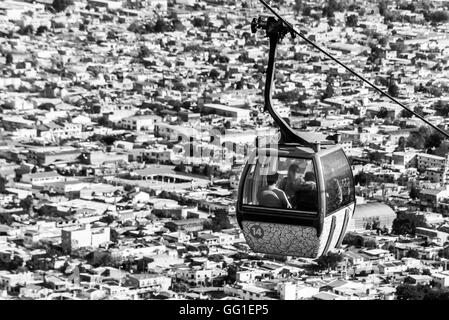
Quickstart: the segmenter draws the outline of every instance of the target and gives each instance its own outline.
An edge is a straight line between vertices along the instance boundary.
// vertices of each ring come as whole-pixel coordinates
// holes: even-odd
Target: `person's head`
[[[287,176],[290,181],[294,181],[298,179],[301,173],[301,169],[297,164],[293,164],[289,166],[288,172]]]
[[[316,182],[316,180],[315,173],[313,171],[309,171],[305,173],[304,180],[307,182]]]
[[[268,185],[272,185],[276,184],[278,180],[279,175],[276,171],[276,173],[269,175],[267,175],[267,183]]]

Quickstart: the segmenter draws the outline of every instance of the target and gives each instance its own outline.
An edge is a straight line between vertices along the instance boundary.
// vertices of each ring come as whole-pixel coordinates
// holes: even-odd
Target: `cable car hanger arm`
[[[298,31],[287,21],[280,15],[264,0],[259,0],[278,20],[278,22],[282,23],[283,27],[286,31],[284,31],[284,35],[288,32],[294,37],[296,35],[306,42],[311,45],[330,59],[336,63],[374,89],[379,93],[384,96],[388,98],[395,103],[411,113],[430,126],[434,129],[442,134],[447,138],[449,138],[449,134],[445,131],[438,127],[422,116],[415,112],[381,89],[373,83],[358,73],[354,71],[329,53],[318,45],[309,39],[299,31]],[[269,69],[267,69],[267,79],[266,88],[269,84],[271,89],[271,83],[273,79],[273,75],[272,74],[269,82],[268,73]],[[273,117],[272,111],[274,113],[280,118],[278,114],[273,110],[268,109],[268,110]],[[289,130],[293,132],[297,137],[298,135],[288,126]],[[270,58],[271,56],[271,37],[270,39]],[[271,102],[271,92],[269,92],[270,96],[270,104]],[[273,70],[270,71],[272,72],[275,70],[273,65]],[[264,95],[267,96],[267,90]],[[272,109],[271,104],[268,106]],[[255,22],[254,19],[252,26]],[[282,127],[281,132],[282,134]]]
[[[269,112],[275,122],[279,127],[281,135],[280,139],[280,143],[297,142],[303,145],[312,147],[314,145],[302,137],[292,129],[285,119],[284,120],[272,106],[272,89],[274,81],[275,67],[275,61],[277,48],[277,44],[279,43],[289,30],[284,25],[282,21],[278,21],[271,17],[267,17],[266,21],[264,18],[254,19],[251,25],[252,32],[255,33],[258,29],[262,29],[266,31],[266,35],[269,39],[269,58],[266,73],[266,79],[264,93],[264,110]]]

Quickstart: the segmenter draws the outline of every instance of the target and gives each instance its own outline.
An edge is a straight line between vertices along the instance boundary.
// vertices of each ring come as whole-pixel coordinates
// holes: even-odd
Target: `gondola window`
[[[317,206],[318,199],[317,184],[315,168],[311,159],[304,159],[272,156],[262,157],[257,158],[254,164],[250,165],[245,181],[243,193],[243,204],[252,206],[310,212],[318,212]]]

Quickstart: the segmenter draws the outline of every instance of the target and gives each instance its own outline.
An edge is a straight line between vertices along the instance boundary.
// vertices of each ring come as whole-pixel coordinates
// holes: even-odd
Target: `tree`
[[[449,259],[449,246],[447,246],[445,247],[438,252],[439,257],[446,258],[444,259]]]
[[[413,111],[417,114],[421,116],[424,116],[423,107],[421,106],[415,106],[414,110]]]
[[[377,246],[377,244],[375,240],[371,239],[364,241],[364,247],[371,249],[376,248]]]
[[[174,29],[176,31],[185,31],[186,29],[186,28],[179,19],[175,19],[171,21]]]
[[[213,80],[217,80],[220,75],[220,74],[215,68],[211,70],[209,74],[209,77]]]
[[[118,139],[120,139],[116,136],[110,135],[108,135],[103,137],[99,140],[102,142],[106,144],[107,145],[111,145]]]
[[[393,97],[398,97],[399,93],[399,88],[397,84],[393,81],[392,81],[388,88],[388,94],[392,96]]]
[[[108,225],[115,221],[114,217],[111,215],[106,215],[102,217],[99,221],[105,223],[109,224]]]
[[[418,290],[417,286],[412,285],[408,284],[401,284],[403,285],[399,285],[396,289],[396,296],[398,300],[422,300],[424,296],[424,292]]]
[[[388,109],[384,108],[386,107],[381,107],[378,113],[377,112],[377,116],[378,118],[382,118],[384,119],[388,117]]]
[[[170,28],[166,21],[161,17],[159,17],[156,22],[153,29],[155,33],[159,33],[168,32]]]
[[[439,101],[434,104],[433,107],[434,107],[436,111],[436,115],[437,115],[445,117],[449,116],[449,103],[439,100]]]
[[[24,261],[23,260],[20,256],[14,255],[13,259],[5,264],[2,262],[4,268],[9,271],[15,271],[20,267],[22,266]]]
[[[6,64],[9,65],[13,64],[13,58],[12,54],[8,52],[6,55]]]
[[[331,270],[336,268],[339,262],[343,261],[343,257],[342,255],[338,253],[328,252],[327,254],[320,257],[316,260],[318,267],[322,270],[327,269],[327,270],[331,269]]]
[[[54,0],[52,4],[52,6],[55,10],[57,12],[65,11],[69,6],[73,5],[73,0]]]
[[[431,133],[430,129],[428,127],[422,126],[416,131],[412,131],[407,139],[406,147],[412,147],[416,149],[421,149],[425,148],[425,145],[427,140]]]
[[[345,234],[342,244],[347,244],[351,246],[362,246],[360,245],[364,242],[363,237],[357,234],[350,232],[349,232]]]
[[[112,267],[116,267],[121,263],[121,259],[117,257],[112,257],[112,255],[108,252],[101,256],[101,257],[97,263],[97,266]]]
[[[34,29],[35,28],[31,25],[27,25],[25,26],[18,31],[19,34],[24,35],[33,35]]]
[[[215,232],[220,231],[223,229],[227,229],[232,228],[232,224],[230,222],[228,214],[225,210],[217,210],[215,213],[213,218],[206,221],[204,227],[204,228],[209,229],[210,229]]]
[[[449,143],[445,141],[443,141],[440,145],[441,146],[437,147],[434,151],[434,154],[438,156],[445,157],[448,153],[449,155]]]
[[[327,4],[323,9],[323,16],[330,18],[334,17],[336,11],[340,11],[342,10],[341,3],[339,3],[335,0],[328,0]]]
[[[388,6],[388,2],[386,0],[382,0],[379,4],[379,14],[385,17],[386,16],[390,15],[389,14]]]
[[[302,10],[302,15],[308,17],[306,16],[310,16],[312,9],[311,7],[307,6]]]
[[[354,14],[350,15],[349,15],[346,20],[346,26],[351,27],[356,27],[358,24],[358,16]]]
[[[284,103],[292,103],[297,101],[298,93],[295,91],[287,91],[285,92],[281,92],[275,95],[274,98]]]
[[[417,199],[419,196],[419,189],[418,189],[414,186],[412,186],[410,191],[409,195],[411,199]]]
[[[406,271],[410,274],[415,275],[419,275],[420,273],[420,269],[416,268],[410,268]]]
[[[202,19],[199,17],[194,17],[192,23],[193,26],[197,28],[199,28],[203,27],[204,24],[203,19]]]
[[[2,212],[4,213],[0,213],[0,224],[4,224],[9,226],[10,225],[14,222],[14,220],[11,215],[11,214],[7,212]]]
[[[405,118],[411,118],[413,116],[412,112],[409,111],[404,109],[404,111],[403,109],[400,113],[400,117]]]
[[[398,40],[394,43],[391,43],[390,45],[391,49],[392,49],[398,52],[398,53],[402,53],[405,49],[405,44],[403,40]]]
[[[110,40],[116,40],[117,38],[117,33],[115,31],[111,30],[110,29],[107,33],[107,39]]]
[[[425,142],[425,138],[420,135],[418,131],[412,131],[407,139],[406,147],[411,147],[417,149],[423,149],[424,147]]]
[[[384,46],[388,45],[389,41],[388,37],[382,37],[378,40],[379,42],[379,43],[382,47],[386,47]]]
[[[328,83],[324,94],[323,97],[323,99],[325,99],[333,97],[335,93],[335,91],[332,84],[330,83]]]
[[[416,8],[416,6],[412,3],[408,4],[405,4],[400,6],[401,9],[404,10],[408,10],[412,12],[412,13],[415,12]]]
[[[425,141],[425,148],[436,148],[440,146],[442,141],[443,141],[443,138],[441,134],[437,132],[434,132],[430,134]]]
[[[367,60],[367,63],[371,63],[377,65],[379,65],[382,61],[382,59],[383,57],[381,48],[373,44],[374,45],[370,45],[370,52],[369,56]]]
[[[393,220],[392,229],[392,233],[398,235],[404,235],[409,234],[414,235],[416,230],[416,228],[414,222],[407,219],[399,218],[397,218]]]
[[[303,1],[301,0],[295,0],[295,4],[294,4],[293,8],[296,13],[297,14],[303,10]]]
[[[24,212],[29,213],[32,211],[33,201],[33,197],[30,195],[28,195],[28,196],[20,201],[20,206],[23,208]]]
[[[218,57],[218,61],[221,63],[225,63],[226,64],[230,62],[228,61],[230,61],[228,56],[223,55],[219,55]]]
[[[0,175],[0,193],[5,193],[6,189],[7,179]]]
[[[412,284],[405,283],[400,285],[396,289],[396,296],[398,300],[449,300],[449,291],[445,288],[432,288],[430,285]]]
[[[362,171],[355,175],[354,179],[354,183],[357,185],[358,184],[362,185],[366,185],[368,180],[368,174],[366,172]]]
[[[355,118],[354,123],[356,125],[360,125],[364,123],[365,119],[364,117],[360,117],[356,119]]]
[[[181,82],[175,82],[173,85],[173,90],[181,91],[185,91],[187,88],[187,86]]]
[[[210,22],[210,19],[208,15],[205,15],[203,19],[199,17],[195,17],[192,22],[192,25],[195,27],[200,28],[209,26]]]
[[[398,143],[398,148],[397,146],[396,151],[401,151],[401,152],[405,151],[405,149],[406,141],[404,137],[403,136],[399,138]]]
[[[449,21],[449,15],[446,11],[442,11],[442,10],[440,11],[435,11],[429,14],[428,16],[428,20],[434,23],[440,23]]]
[[[419,254],[417,250],[411,249],[413,250],[410,250],[408,251],[406,256],[412,258],[418,259],[419,258]]]

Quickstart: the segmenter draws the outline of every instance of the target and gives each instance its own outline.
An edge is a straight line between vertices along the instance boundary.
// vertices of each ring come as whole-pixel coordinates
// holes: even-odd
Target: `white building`
[[[192,285],[199,285],[203,286],[207,284],[212,282],[213,279],[227,274],[227,272],[223,270],[219,269],[190,269],[178,269],[176,272],[176,278],[181,280]]]
[[[447,158],[429,154],[423,153],[418,153],[417,156],[417,168],[420,169],[424,170],[428,168],[443,168],[446,164],[448,159]]]
[[[256,300],[271,299],[265,296],[270,290],[263,288],[250,284],[237,284],[237,285],[233,287],[229,286],[225,286],[224,289],[224,293],[234,296],[241,298],[239,299],[248,300]]]
[[[434,281],[443,287],[448,287],[449,285],[449,271],[441,271],[443,272],[439,272],[432,275]]]
[[[32,173],[23,175],[21,181],[26,183],[37,184],[45,184],[54,183],[58,182],[65,181],[65,177],[60,175],[57,173],[53,171],[48,171],[50,172],[46,172]]]
[[[145,288],[159,291],[163,291],[168,290],[171,285],[172,279],[169,277],[157,274],[130,274],[127,279],[132,285],[140,289]]]
[[[161,121],[161,117],[154,115],[140,115],[136,116],[133,116],[124,118],[120,120],[119,119],[118,125],[122,128],[135,131],[139,131],[152,132],[154,131],[154,127],[156,123]]]
[[[381,274],[389,274],[400,273],[406,270],[407,268],[405,264],[399,261],[393,261],[384,263],[378,265],[380,275]]]
[[[211,113],[224,116],[226,117],[230,117],[236,120],[237,121],[245,120],[249,120],[250,118],[251,110],[234,107],[229,106],[220,104],[206,103],[202,108],[202,112]]]
[[[278,288],[280,295],[281,300],[294,300],[311,299],[315,295],[319,293],[319,288],[310,286],[302,285],[290,282],[283,282],[285,283],[280,283]]]
[[[82,125],[75,123],[65,123],[61,125],[51,122],[44,125],[39,126],[38,130],[41,137],[49,141],[53,141],[57,139],[78,138],[82,138]]]
[[[64,250],[70,252],[73,250],[84,247],[91,247],[96,248],[110,241],[110,228],[108,227],[91,229],[89,224],[86,224],[83,229],[71,230],[62,230],[61,237],[61,244]]]
[[[183,141],[190,141],[191,139],[195,140],[199,137],[199,133],[197,129],[187,127],[172,125],[165,123],[157,123],[154,128],[155,136],[165,138],[170,140]]]

